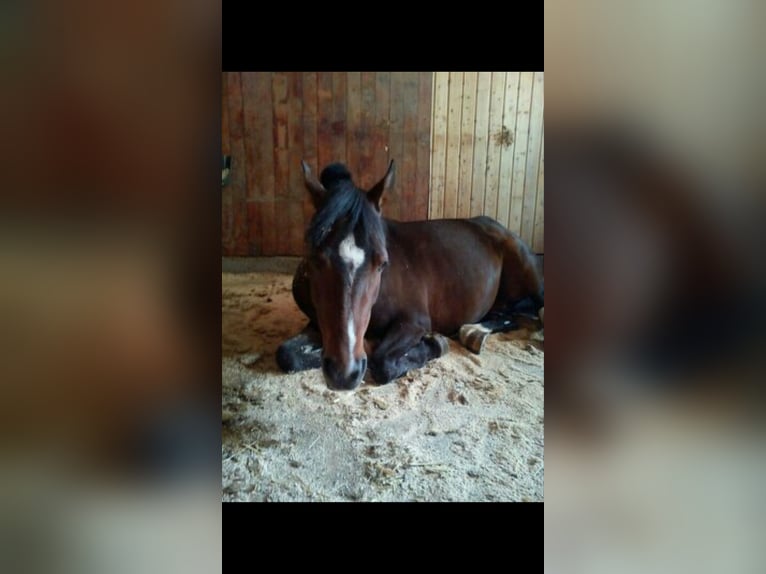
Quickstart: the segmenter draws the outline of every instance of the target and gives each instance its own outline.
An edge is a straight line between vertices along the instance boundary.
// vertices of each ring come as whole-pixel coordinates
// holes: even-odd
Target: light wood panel
[[[496,219],[518,234],[538,252],[542,252],[544,220],[543,134],[544,112],[544,72],[438,72],[434,74],[433,91],[431,149],[431,191],[429,201],[429,218],[467,217],[484,214]]]

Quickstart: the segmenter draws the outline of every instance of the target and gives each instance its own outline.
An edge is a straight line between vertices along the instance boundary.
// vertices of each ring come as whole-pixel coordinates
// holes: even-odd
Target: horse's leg
[[[490,312],[480,323],[462,325],[459,331],[459,340],[465,347],[476,354],[480,353],[488,336],[493,333],[503,332],[507,332],[518,328],[518,324],[514,321],[512,316],[499,313],[494,313]]]
[[[294,300],[298,306],[309,318],[309,323],[299,334],[284,342],[277,350],[276,358],[278,366],[285,372],[294,372],[321,367],[321,357],[322,345],[321,334],[316,325],[316,318],[310,295],[310,288],[307,271],[307,264],[304,258],[300,263],[294,275],[292,287]]]
[[[535,321],[539,320],[542,326],[544,318],[544,307],[540,306],[533,298],[526,298],[520,302],[505,307],[502,311],[494,310],[489,312],[479,323],[462,325],[459,332],[459,339],[463,346],[476,354],[480,353],[488,336],[494,333],[507,332],[518,329],[519,325],[516,321],[517,317]]]
[[[425,335],[418,343],[403,354],[398,357],[391,356],[386,360],[380,381],[374,378],[376,373],[372,372],[374,380],[381,383],[386,383],[396,379],[408,373],[410,370],[420,368],[428,362],[444,355],[449,351],[449,343],[447,338],[437,333],[430,333]]]
[[[308,263],[306,259],[302,259],[297,268],[293,277],[292,290],[294,300],[301,311],[309,318],[310,322],[317,324],[317,319],[315,310],[311,300],[310,289],[310,283],[308,273]]]
[[[421,322],[411,321],[397,321],[393,327],[388,330],[369,358],[368,367],[374,381],[379,384],[384,384],[400,377],[413,368],[419,368],[432,359],[437,358],[448,352],[449,347],[447,339],[441,335],[428,332]]]
[[[479,323],[463,325],[459,332],[459,339],[464,346],[476,354],[480,353],[488,336],[493,333],[505,332],[517,329],[518,325],[513,317],[524,317],[543,320],[544,298],[544,285],[537,258],[521,239],[506,230],[503,248],[503,266],[500,283],[496,300],[491,310]]]
[[[277,365],[284,371],[289,373],[294,372],[317,368],[321,366],[322,341],[320,331],[310,322],[298,335],[289,339],[280,345],[276,354]]]

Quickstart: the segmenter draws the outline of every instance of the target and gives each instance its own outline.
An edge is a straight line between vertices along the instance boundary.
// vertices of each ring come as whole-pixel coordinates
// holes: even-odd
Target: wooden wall
[[[303,235],[313,211],[303,184],[300,161],[305,158],[316,174],[333,160],[346,163],[360,186],[367,189],[383,176],[390,157],[397,161],[397,184],[384,205],[385,214],[403,220],[425,219],[428,215],[428,192],[430,180],[432,73],[346,72],[259,72],[255,73],[223,72],[222,120],[223,154],[232,156],[231,183],[222,190],[222,249],[224,255],[300,255],[303,251]]]
[[[523,237],[536,252],[543,253],[544,206],[543,73],[521,72],[436,72],[434,76],[431,189],[429,207],[429,218],[467,217],[482,214],[492,216]]]
[[[224,72],[223,77],[223,153],[232,156],[231,184],[222,190],[222,245],[224,255],[300,255],[303,251],[303,234],[313,212],[302,182],[300,162],[304,157],[316,172],[332,161],[346,162],[361,187],[370,187],[382,176],[391,157],[397,162],[397,181],[383,208],[388,217],[404,220],[490,215],[521,235],[538,254],[544,252],[544,132],[543,128],[544,78],[543,72],[436,72],[414,73],[364,72],[250,73]]]

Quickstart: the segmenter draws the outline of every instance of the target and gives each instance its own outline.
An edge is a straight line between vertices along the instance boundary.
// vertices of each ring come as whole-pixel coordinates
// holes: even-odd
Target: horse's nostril
[[[330,357],[326,357],[322,359],[322,368],[328,387],[334,390],[351,390],[356,388],[359,384],[367,368],[367,359],[364,355],[362,358],[354,360],[354,358],[349,366],[351,370],[347,371],[338,365],[340,364]]]

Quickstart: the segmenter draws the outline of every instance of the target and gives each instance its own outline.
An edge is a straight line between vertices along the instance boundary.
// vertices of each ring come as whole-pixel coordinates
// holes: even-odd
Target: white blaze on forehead
[[[349,268],[350,275],[352,279],[357,269],[364,263],[365,255],[364,251],[356,244],[353,231],[339,244],[339,255],[344,262]],[[349,350],[349,361],[348,366],[349,372],[354,363],[354,349],[356,342],[356,337],[354,327],[353,309],[349,309],[348,316],[347,330]]]
[[[363,264],[365,256],[364,250],[357,246],[353,232],[352,232],[339,244],[339,254],[341,258],[351,269],[351,276]]]

